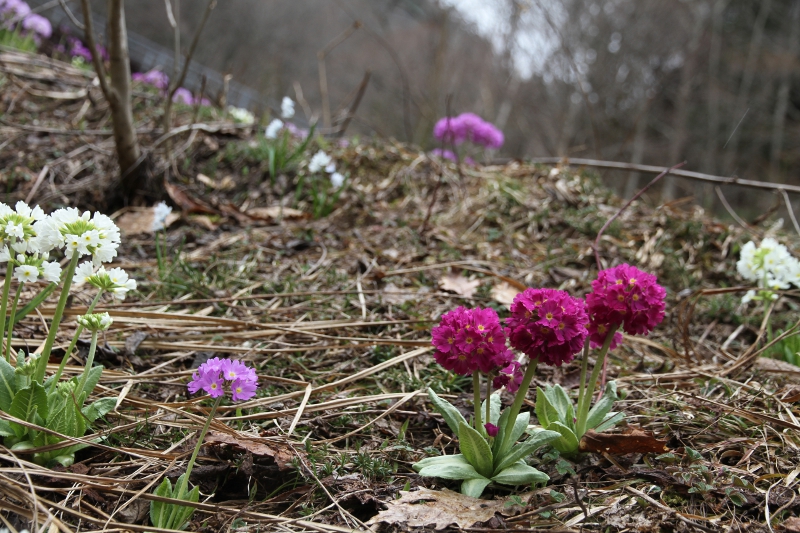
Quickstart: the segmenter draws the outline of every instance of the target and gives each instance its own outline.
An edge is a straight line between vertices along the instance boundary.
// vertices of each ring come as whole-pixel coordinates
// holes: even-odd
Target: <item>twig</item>
[[[715,190],[718,197],[725,208],[732,218],[745,229],[750,230],[750,225],[735,213],[735,212],[727,201],[720,187],[716,185]]]
[[[584,515],[585,519],[589,518],[588,512],[579,494],[578,483],[578,479],[574,476],[572,476],[572,486],[576,503],[579,505]]]
[[[598,233],[593,246],[596,261],[598,270],[602,269],[599,253],[599,242],[603,233],[617,217],[619,217],[634,201],[640,197],[652,186],[665,176],[674,170],[686,164],[685,161],[671,167],[668,169],[664,170],[659,174],[649,183],[637,193],[605,223]]]
[[[84,19],[84,37],[92,56],[92,60],[101,89],[104,95],[109,102],[116,101],[116,93],[111,90],[106,79],[107,74],[101,57],[97,50],[94,36],[94,32],[91,14],[91,8],[89,4],[89,0],[81,0]]]
[[[371,71],[369,68],[365,73],[363,78],[358,88],[358,91],[352,103],[342,124],[337,133],[337,137],[343,137],[353,117],[359,106],[371,78]]]
[[[736,177],[723,177],[692,171],[677,170],[670,172],[673,176],[697,180],[706,182],[771,190],[784,190],[790,193],[800,194],[800,185],[794,185],[741,179]],[[570,164],[600,168],[604,168],[656,174],[663,171],[663,167],[630,163],[578,158],[570,158],[565,161]],[[527,160],[532,163],[553,164],[562,163],[566,160],[562,157],[543,157]]]
[[[25,203],[29,204],[46,176],[49,172],[50,169],[48,165],[45,165],[40,172],[34,184],[26,198]]]
[[[62,7],[68,17],[75,26],[82,31],[86,30],[84,24],[79,21],[71,11],[67,5],[65,0],[59,0]]]
[[[780,192],[785,202],[787,210],[797,233],[800,235],[800,226],[796,217],[789,197],[787,193],[784,189],[779,189]]]
[[[335,48],[341,44],[357,30],[361,27],[361,20],[355,20],[352,25],[332,40],[322,49],[318,51],[317,56],[320,91],[322,102],[323,123],[326,128],[331,128],[331,119],[330,104],[328,92],[326,68],[325,59]]]
[[[444,164],[439,164],[439,175],[431,196],[431,200],[428,207],[420,232],[420,236],[424,236],[427,230],[428,223],[432,213],[432,210],[436,201],[439,189],[443,180],[444,168]],[[449,94],[446,99],[446,114],[447,126],[445,129],[445,134],[442,139],[441,149],[443,154],[445,147],[445,140],[450,129],[450,119],[451,121],[450,104],[452,95]]]
[[[675,517],[689,526],[713,533],[719,530],[713,529],[688,519],[681,514],[644,493],[632,487],[628,486],[625,489],[642,499]]]

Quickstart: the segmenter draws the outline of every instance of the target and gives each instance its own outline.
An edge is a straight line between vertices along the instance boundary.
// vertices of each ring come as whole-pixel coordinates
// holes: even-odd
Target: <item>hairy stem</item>
[[[72,280],[79,257],[79,253],[74,253],[68,265],[64,279],[61,294],[55,310],[53,320],[50,326],[50,330],[39,360],[34,377],[37,382],[42,383],[51,352],[54,344],[58,329],[69,294],[69,290],[71,286]]]
[[[0,335],[5,334],[6,316],[7,306],[10,289],[11,277],[13,273],[13,263],[9,260],[6,271],[6,274],[4,282],[2,298],[2,302],[0,302]],[[11,363],[10,353],[6,352],[5,357],[8,362]]]
[[[498,456],[502,456],[505,452],[513,443],[510,442],[511,435],[517,417],[520,411],[536,369],[538,362],[538,357],[530,361],[525,373],[510,410],[509,417],[506,423],[506,427],[502,429],[503,433],[501,437],[503,439]]]
[[[584,392],[583,403],[579,407],[577,426],[577,438],[579,439],[586,433],[587,418],[591,401],[598,378],[611,343],[619,325],[614,325],[609,330],[594,366],[590,379]]]
[[[477,431],[481,432],[482,422],[481,412],[480,389],[480,376],[479,371],[473,371],[473,399],[474,409],[475,415],[474,426]]]

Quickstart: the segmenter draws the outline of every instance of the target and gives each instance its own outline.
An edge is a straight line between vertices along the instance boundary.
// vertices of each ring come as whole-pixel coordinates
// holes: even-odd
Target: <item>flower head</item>
[[[281,105],[281,115],[283,119],[288,119],[293,117],[295,113],[295,104],[293,100],[288,97],[283,97]]]
[[[265,133],[265,137],[268,139],[276,139],[280,130],[284,127],[284,123],[279,119],[273,119],[266,128]]]
[[[345,180],[345,176],[338,172],[334,172],[330,174],[330,179],[331,185],[335,188],[339,188],[343,185]]]
[[[755,282],[762,291],[750,291],[743,297],[742,302],[746,303],[752,300],[774,300],[779,296],[773,291],[787,289],[793,284],[800,288],[800,261],[791,255],[786,247],[771,238],[764,238],[757,248],[752,240],[742,247],[740,258],[737,263],[737,270],[741,276],[747,280]]]
[[[191,91],[183,87],[180,87],[175,90],[173,97],[173,102],[180,103],[187,105],[192,105],[195,103],[195,99]]]
[[[499,427],[491,423],[485,423],[484,427],[489,437],[496,437],[499,431]]]
[[[24,29],[34,33],[39,37],[47,39],[52,35],[52,26],[49,20],[42,16],[34,13],[31,13],[24,18],[22,22],[22,26]]]
[[[113,268],[107,271],[102,265],[95,273],[93,263],[86,261],[76,266],[73,282],[76,285],[81,285],[87,283],[103,291],[111,292],[114,297],[121,300],[125,298],[128,291],[137,289],[137,284],[134,279],[130,279],[126,271],[120,268]]]
[[[213,358],[200,365],[187,386],[189,392],[193,394],[202,389],[214,399],[225,394],[225,386],[230,387],[231,399],[235,401],[247,400],[255,396],[257,385],[257,376],[254,370],[238,360]]]
[[[162,201],[157,204],[153,207],[153,220],[152,231],[155,232],[165,228],[166,226],[166,220],[168,216],[172,213],[172,208]]]
[[[511,307],[511,316],[507,320],[511,344],[514,348],[543,363],[558,366],[571,361],[576,353],[582,348],[588,332],[586,328],[588,318],[583,300],[572,297],[566,292],[552,289],[537,289],[529,288],[516,296]]]
[[[108,313],[96,313],[94,314],[88,314],[80,316],[77,319],[78,324],[91,331],[94,332],[107,330],[113,322],[113,320]]]
[[[439,140],[460,144],[467,141],[486,148],[496,149],[501,147],[504,142],[504,135],[497,127],[473,113],[464,113],[455,117],[443,117],[434,125],[434,136]],[[444,153],[439,155],[446,157]]]
[[[513,359],[513,354],[505,348],[505,335],[496,312],[491,308],[483,309],[479,308],[469,309],[459,307],[442,316],[440,324],[432,329],[432,342],[436,349],[434,357],[444,368],[463,375],[479,370],[486,373],[508,365]]]
[[[332,163],[332,158],[324,152],[325,151],[320,150],[313,156],[309,162],[308,167],[309,172],[314,173],[320,172],[327,167]]]
[[[169,77],[164,73],[156,69],[153,69],[145,73],[136,73],[132,74],[131,79],[134,81],[138,81],[155,87],[163,91],[167,90],[169,83]],[[91,60],[91,55],[85,58],[84,53],[78,53],[87,60]],[[80,47],[84,47],[81,42],[76,40]],[[75,55],[75,48],[73,44],[73,55]],[[83,51],[79,49],[79,52]]]
[[[251,112],[245,109],[231,106],[228,107],[228,112],[235,122],[241,123],[245,125],[249,125],[254,123],[255,117]]]
[[[505,386],[508,391],[513,394],[516,393],[520,386],[523,378],[523,373],[521,365],[518,361],[513,361],[500,370],[498,374],[494,379],[493,386],[497,389]]]
[[[592,347],[599,347],[604,343],[609,330],[618,325],[627,333],[634,335],[646,335],[663,320],[664,315],[666,291],[658,284],[655,276],[641,271],[631,265],[623,264],[600,272],[597,279],[592,282],[593,292],[587,295],[586,301],[591,319],[590,329]],[[617,333],[611,343],[611,349],[615,348],[623,338]]]
[[[117,251],[120,241],[120,232],[114,222],[107,216],[98,212],[92,214],[88,211],[81,213],[76,208],[63,208],[55,211],[48,217],[42,218],[33,224],[33,229],[36,234],[36,239],[30,243],[37,251],[45,252],[55,248],[64,248],[66,256],[71,258],[76,252],[79,256],[92,255],[93,262],[97,265],[103,262],[110,262],[117,255]]]

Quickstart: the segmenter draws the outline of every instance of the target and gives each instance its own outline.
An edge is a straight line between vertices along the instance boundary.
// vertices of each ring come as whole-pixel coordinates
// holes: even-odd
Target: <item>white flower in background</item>
[[[279,119],[273,119],[267,126],[265,131],[265,135],[267,139],[273,139],[277,138],[278,133],[284,126],[283,122]]]
[[[229,106],[228,111],[229,115],[233,118],[235,122],[241,123],[247,125],[253,124],[255,120],[254,114],[245,109]]]
[[[61,277],[62,269],[58,262],[54,262],[44,261],[42,264],[42,274],[45,280],[52,283],[59,283]]]
[[[293,100],[288,97],[283,97],[281,105],[281,112],[282,118],[287,119],[292,118],[295,113],[295,104]]]
[[[162,201],[153,207],[154,217],[153,221],[152,230],[154,232],[164,229],[166,226],[166,220],[168,216],[172,213],[172,208]]]
[[[753,300],[775,300],[779,296],[772,291],[789,289],[792,284],[800,288],[800,261],[792,256],[786,247],[772,238],[764,238],[758,248],[752,240],[743,246],[737,266],[737,270],[741,276],[747,280],[755,282],[762,291],[747,291],[741,302],[746,303]]]
[[[343,175],[337,172],[333,172],[330,176],[330,180],[333,187],[338,188],[342,186],[344,182],[345,178]]]
[[[324,152],[325,151],[320,150],[312,157],[308,165],[309,172],[315,173],[319,172],[325,168],[332,163],[331,157]]]
[[[35,282],[38,278],[39,274],[39,270],[36,266],[32,265],[22,265],[15,268],[14,273],[17,280],[24,283]]]

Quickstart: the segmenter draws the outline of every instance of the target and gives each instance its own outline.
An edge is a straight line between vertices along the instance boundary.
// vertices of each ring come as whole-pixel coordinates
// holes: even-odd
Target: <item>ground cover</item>
[[[648,338],[630,338],[610,355],[610,370],[624,398],[616,404],[627,419],[613,434],[640,429],[652,433],[667,449],[643,452],[641,446],[565,458],[543,448],[531,463],[551,477],[547,487],[489,488],[484,495],[490,512],[426,516],[420,509],[455,509],[462,499],[427,505],[418,503],[447,497],[458,484],[417,476],[410,465],[427,456],[456,453],[457,444],[424,392],[429,386],[468,415],[472,398],[472,381],[442,370],[433,360],[430,331],[442,314],[458,305],[492,307],[504,318],[515,293],[524,286],[560,288],[583,297],[598,272],[591,246],[601,226],[623,206],[596,175],[563,165],[552,168],[518,162],[458,167],[389,140],[321,141],[307,151],[325,148],[348,177],[346,189],[323,217],[313,218],[318,199],[311,187],[298,195],[295,166],[273,175],[261,129],[237,126],[212,109],[181,107],[178,124],[186,128],[167,139],[158,130],[158,96],[142,88],[136,97],[137,122],[153,150],[152,173],[168,171],[168,199],[181,217],[158,235],[129,228],[115,262],[138,280],[138,290],[121,303],[105,299],[97,306],[115,319],[98,346],[95,361],[105,367],[92,399],[117,396],[117,405],[94,429],[104,440],[79,452],[74,465],[46,468],[0,448],[0,514],[8,526],[22,530],[35,508],[39,518],[64,531],[154,530],[147,521],[153,489],[165,475],[174,482],[183,471],[211,403],[185,390],[194,368],[212,357],[234,356],[257,368],[260,385],[256,397],[244,403],[222,402],[190,479],[202,492],[189,530],[200,531],[287,529],[336,531],[413,529],[434,524],[474,530],[627,531],[767,531],[782,525],[790,531],[797,512],[798,367],[760,357],[766,332],[759,309],[739,306],[746,289],[734,268],[743,244],[771,234],[796,247],[798,237],[775,230],[769,217],[748,228],[712,219],[689,201],[664,205],[638,200],[607,229],[599,244],[604,267],[625,262],[655,274],[667,291],[666,319]],[[39,56],[2,52],[2,172],[6,204],[27,198],[49,209],[65,204],[104,210],[109,200],[104,194],[115,167],[106,113],[86,71]],[[15,329],[14,347],[32,351],[43,341],[56,301],[49,301]],[[56,343],[63,351],[93,295],[82,288],[72,298]],[[541,369],[534,385],[558,384],[576,394],[579,363]],[[775,331],[793,326],[797,315],[796,294],[788,290],[772,310],[770,323]],[[80,374],[90,343],[81,339],[78,354],[65,368],[66,377]],[[127,206],[114,213],[116,221],[147,216],[142,206]],[[440,180],[431,217],[425,217]]]

